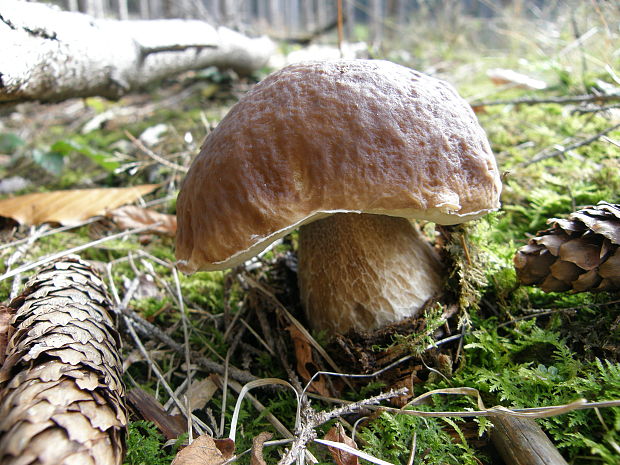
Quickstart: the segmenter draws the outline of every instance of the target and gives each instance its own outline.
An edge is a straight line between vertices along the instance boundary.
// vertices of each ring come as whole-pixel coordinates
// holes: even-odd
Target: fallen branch
[[[203,21],[174,19],[168,20],[113,20],[97,19],[84,14],[62,11],[42,3],[3,0],[0,4],[0,33],[2,40],[0,51],[0,102],[11,103],[36,100],[47,102],[59,101],[72,97],[100,96],[115,99],[150,82],[185,71],[213,66],[233,70],[240,74],[249,74],[265,65],[275,48],[273,42],[266,37],[253,39],[223,27],[216,28]]]

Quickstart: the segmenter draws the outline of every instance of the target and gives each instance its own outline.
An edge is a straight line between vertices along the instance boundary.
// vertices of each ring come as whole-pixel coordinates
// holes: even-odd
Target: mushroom
[[[445,82],[388,61],[372,60],[340,60],[294,64],[269,75],[238,101],[208,137],[184,180],[177,202],[178,229],[176,254],[182,271],[219,270],[237,266],[267,248],[273,242],[299,227],[299,255],[298,276],[302,303],[311,327],[331,333],[375,329],[416,314],[442,287],[442,266],[436,253],[411,220],[422,219],[449,226],[474,219],[498,208],[501,183],[496,163],[484,133],[469,105]]]

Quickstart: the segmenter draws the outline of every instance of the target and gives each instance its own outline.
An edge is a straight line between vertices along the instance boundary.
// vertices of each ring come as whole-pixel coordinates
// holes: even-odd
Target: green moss
[[[359,432],[359,436],[365,443],[364,450],[377,457],[392,463],[407,463],[415,435],[417,444],[416,451],[416,463],[422,464],[479,465],[481,455],[475,451],[464,441],[464,437],[460,430],[458,421],[433,418],[427,418],[405,415],[395,415],[384,412],[375,417]],[[449,425],[459,434],[460,440],[454,440],[444,429]],[[422,406],[415,409],[426,411],[434,410],[432,406]]]
[[[474,387],[480,391],[487,406],[499,404],[505,407],[519,408],[560,405],[584,398],[590,401],[614,400],[620,398],[620,364],[598,359],[588,361],[568,347],[567,341],[560,334],[560,321],[542,328],[534,318],[499,328],[495,318],[482,319],[474,314],[472,319],[476,330],[467,336],[464,354],[466,360],[456,372],[449,385],[443,380],[427,389],[461,386]],[[614,445],[620,441],[620,408],[605,409],[573,411],[563,415],[537,420],[567,458],[581,457],[581,463],[596,463],[600,460],[609,465],[617,463],[618,453]],[[463,408],[462,400],[455,401],[452,396],[445,396],[442,401],[441,409]]]
[[[127,453],[125,458],[124,465],[169,465],[174,458],[179,445],[183,442],[184,438],[180,437],[172,447],[164,447],[165,439],[159,431],[156,425],[151,422],[143,421],[136,421],[129,424],[127,440]]]

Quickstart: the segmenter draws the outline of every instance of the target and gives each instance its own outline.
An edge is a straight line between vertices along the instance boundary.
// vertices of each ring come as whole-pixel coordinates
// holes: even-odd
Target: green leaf
[[[87,157],[107,171],[112,172],[120,166],[118,162],[114,161],[109,153],[97,150],[90,147],[89,146],[74,140],[60,140],[53,144],[51,148],[53,151],[61,153],[65,155],[72,152],[76,152]]]
[[[46,152],[38,149],[34,149],[32,153],[32,157],[35,162],[47,171],[55,175],[59,175],[61,173],[64,166],[64,154],[60,152],[54,151],[48,151]]]
[[[10,154],[14,152],[21,146],[25,145],[25,141],[15,134],[13,133],[4,133],[0,135],[0,153]]]

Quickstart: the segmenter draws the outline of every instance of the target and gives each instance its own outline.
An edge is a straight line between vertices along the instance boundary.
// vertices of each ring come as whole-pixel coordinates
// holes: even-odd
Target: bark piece
[[[145,391],[139,388],[132,388],[128,393],[127,397],[129,405],[143,418],[154,423],[168,440],[175,440],[187,430],[187,421],[185,417],[181,415],[171,415],[166,412],[161,404],[151,395]]]
[[[60,11],[44,4],[3,0],[0,4],[0,33],[3,42],[0,48],[0,102],[16,102],[32,100],[57,101],[72,97],[101,96],[111,98],[118,98],[129,91],[158,79],[191,69],[200,69],[210,66],[232,69],[241,74],[248,74],[263,67],[275,49],[273,42],[267,38],[253,39],[223,27],[216,28],[202,21],[190,20],[137,20],[125,21],[97,19],[84,14]]]
[[[12,336],[6,348],[6,359],[0,370],[0,462],[4,465],[68,465],[73,464],[122,465],[124,453],[124,439],[127,417],[124,402],[124,387],[121,381],[121,362],[118,352],[120,341],[111,316],[110,307],[103,284],[86,263],[74,255],[48,265],[29,281],[24,292],[9,304],[13,314],[10,324]]]
[[[620,289],[620,204],[601,203],[572,213],[565,219],[550,219],[551,228],[539,232],[524,246],[519,249],[513,258],[518,280],[524,285],[537,285],[546,292],[555,292],[612,291]]]

